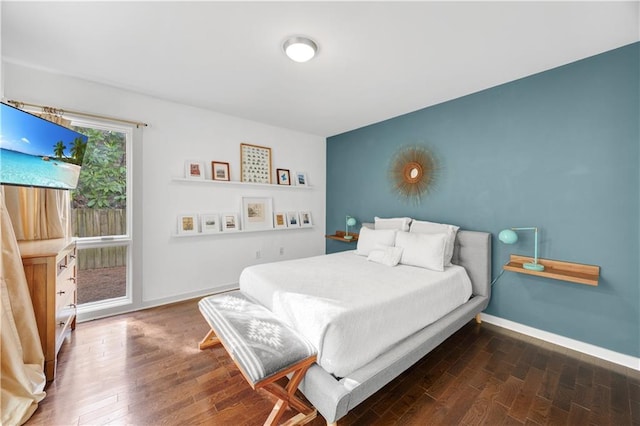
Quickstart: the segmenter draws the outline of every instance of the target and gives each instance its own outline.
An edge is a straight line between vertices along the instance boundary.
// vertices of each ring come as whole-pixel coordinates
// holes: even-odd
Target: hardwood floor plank
[[[500,387],[502,386],[502,382],[492,377],[490,377],[487,383],[466,413],[462,420],[462,423],[471,425],[476,424],[482,424],[486,422],[489,416],[489,412],[496,398],[500,392]]]
[[[630,402],[631,408],[631,420],[633,424],[640,424],[640,402],[636,401],[632,401]]]
[[[609,387],[598,384],[596,384],[594,388],[594,392],[591,404],[588,408],[591,410],[589,420],[591,424],[601,425],[610,423],[610,391]]]
[[[524,380],[523,386],[521,388],[509,410],[509,416],[516,419],[521,422],[525,422],[529,413],[529,409],[532,404],[543,378],[544,372],[535,368],[531,368]]]
[[[523,381],[512,376],[509,376],[507,380],[500,386],[500,391],[494,400],[506,407],[510,407],[513,403],[519,391],[523,385]]]
[[[576,384],[581,385],[588,387],[591,387],[593,382],[593,368],[588,363],[580,362],[577,368]]]
[[[554,396],[552,405],[561,409],[564,411],[568,412],[570,408],[574,395],[575,391],[567,387],[563,384],[559,384],[557,388]]]
[[[339,422],[339,426],[356,425],[558,425],[640,425],[640,373],[561,348],[488,324],[470,322],[408,370],[354,409]],[[129,424],[139,426],[174,425],[261,425],[268,416],[276,399],[268,392],[252,390],[224,349],[220,347],[199,351],[196,345],[209,329],[196,307],[198,301],[194,300],[80,324],[60,350],[57,379],[47,387],[47,395],[26,425],[33,426]],[[327,423],[319,415],[309,426],[323,426]],[[288,409],[283,418],[290,418],[294,413]]]
[[[545,370],[544,369],[545,373],[543,377],[543,381],[537,393],[537,395],[547,399],[553,399],[553,396],[556,392],[556,388],[558,387],[559,379],[559,374],[550,370]]]
[[[536,424],[543,425],[547,424],[548,422],[551,405],[551,401],[547,399],[543,398],[539,396],[535,396],[529,408],[527,416],[527,420],[530,420]]]
[[[573,425],[584,425],[588,424],[588,420],[590,416],[590,410],[579,405],[575,404],[571,404],[569,412],[568,420],[568,424]]]

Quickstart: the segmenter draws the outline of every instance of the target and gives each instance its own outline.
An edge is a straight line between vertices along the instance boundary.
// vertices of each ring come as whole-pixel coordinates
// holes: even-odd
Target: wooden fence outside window
[[[79,237],[109,236],[116,235],[123,235],[126,231],[126,210],[122,209],[71,209],[71,223],[74,236]],[[127,246],[116,246],[114,247],[92,248],[86,248],[79,251],[78,256],[78,268],[81,270],[126,266],[127,262]]]

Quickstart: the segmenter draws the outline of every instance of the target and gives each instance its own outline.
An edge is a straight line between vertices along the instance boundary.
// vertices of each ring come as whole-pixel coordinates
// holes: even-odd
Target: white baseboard
[[[514,331],[532,337],[586,354],[592,356],[617,364],[636,370],[640,371],[640,358],[624,354],[583,342],[531,327],[498,317],[483,313],[481,313],[482,321]]]
[[[169,304],[176,303],[192,299],[225,292],[240,288],[237,282],[220,286],[213,289],[202,290],[165,298],[146,301],[136,305],[132,303],[123,304],[114,306],[112,309],[88,310],[80,308],[78,310],[77,319],[78,323],[134,312],[141,310]]]

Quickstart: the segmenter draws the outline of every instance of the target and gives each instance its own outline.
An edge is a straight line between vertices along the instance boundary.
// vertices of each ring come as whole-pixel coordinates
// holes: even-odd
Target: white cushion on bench
[[[199,302],[199,308],[204,317],[224,345],[230,355],[244,372],[246,377],[252,381],[254,385],[298,362],[315,355],[317,351],[315,347],[296,331],[281,321],[270,311],[240,291],[235,291],[228,293],[206,297]]]

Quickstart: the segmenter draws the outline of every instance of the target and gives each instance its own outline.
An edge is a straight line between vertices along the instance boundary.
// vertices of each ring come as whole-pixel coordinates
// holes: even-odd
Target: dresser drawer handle
[[[61,291],[63,290],[57,292],[58,295],[62,295],[65,294],[65,291]]]
[[[69,278],[67,279],[74,282],[74,283],[76,282],[76,278],[75,277],[71,277]]]
[[[76,255],[72,254],[68,256],[72,259],[75,259],[76,257]]]
[[[76,308],[76,304],[72,303],[67,306],[70,308]]]
[[[67,266],[66,264],[60,264],[59,267],[60,269],[64,269],[68,267]]]
[[[57,324],[61,327],[64,327],[65,326],[65,322],[59,322],[59,324]]]

